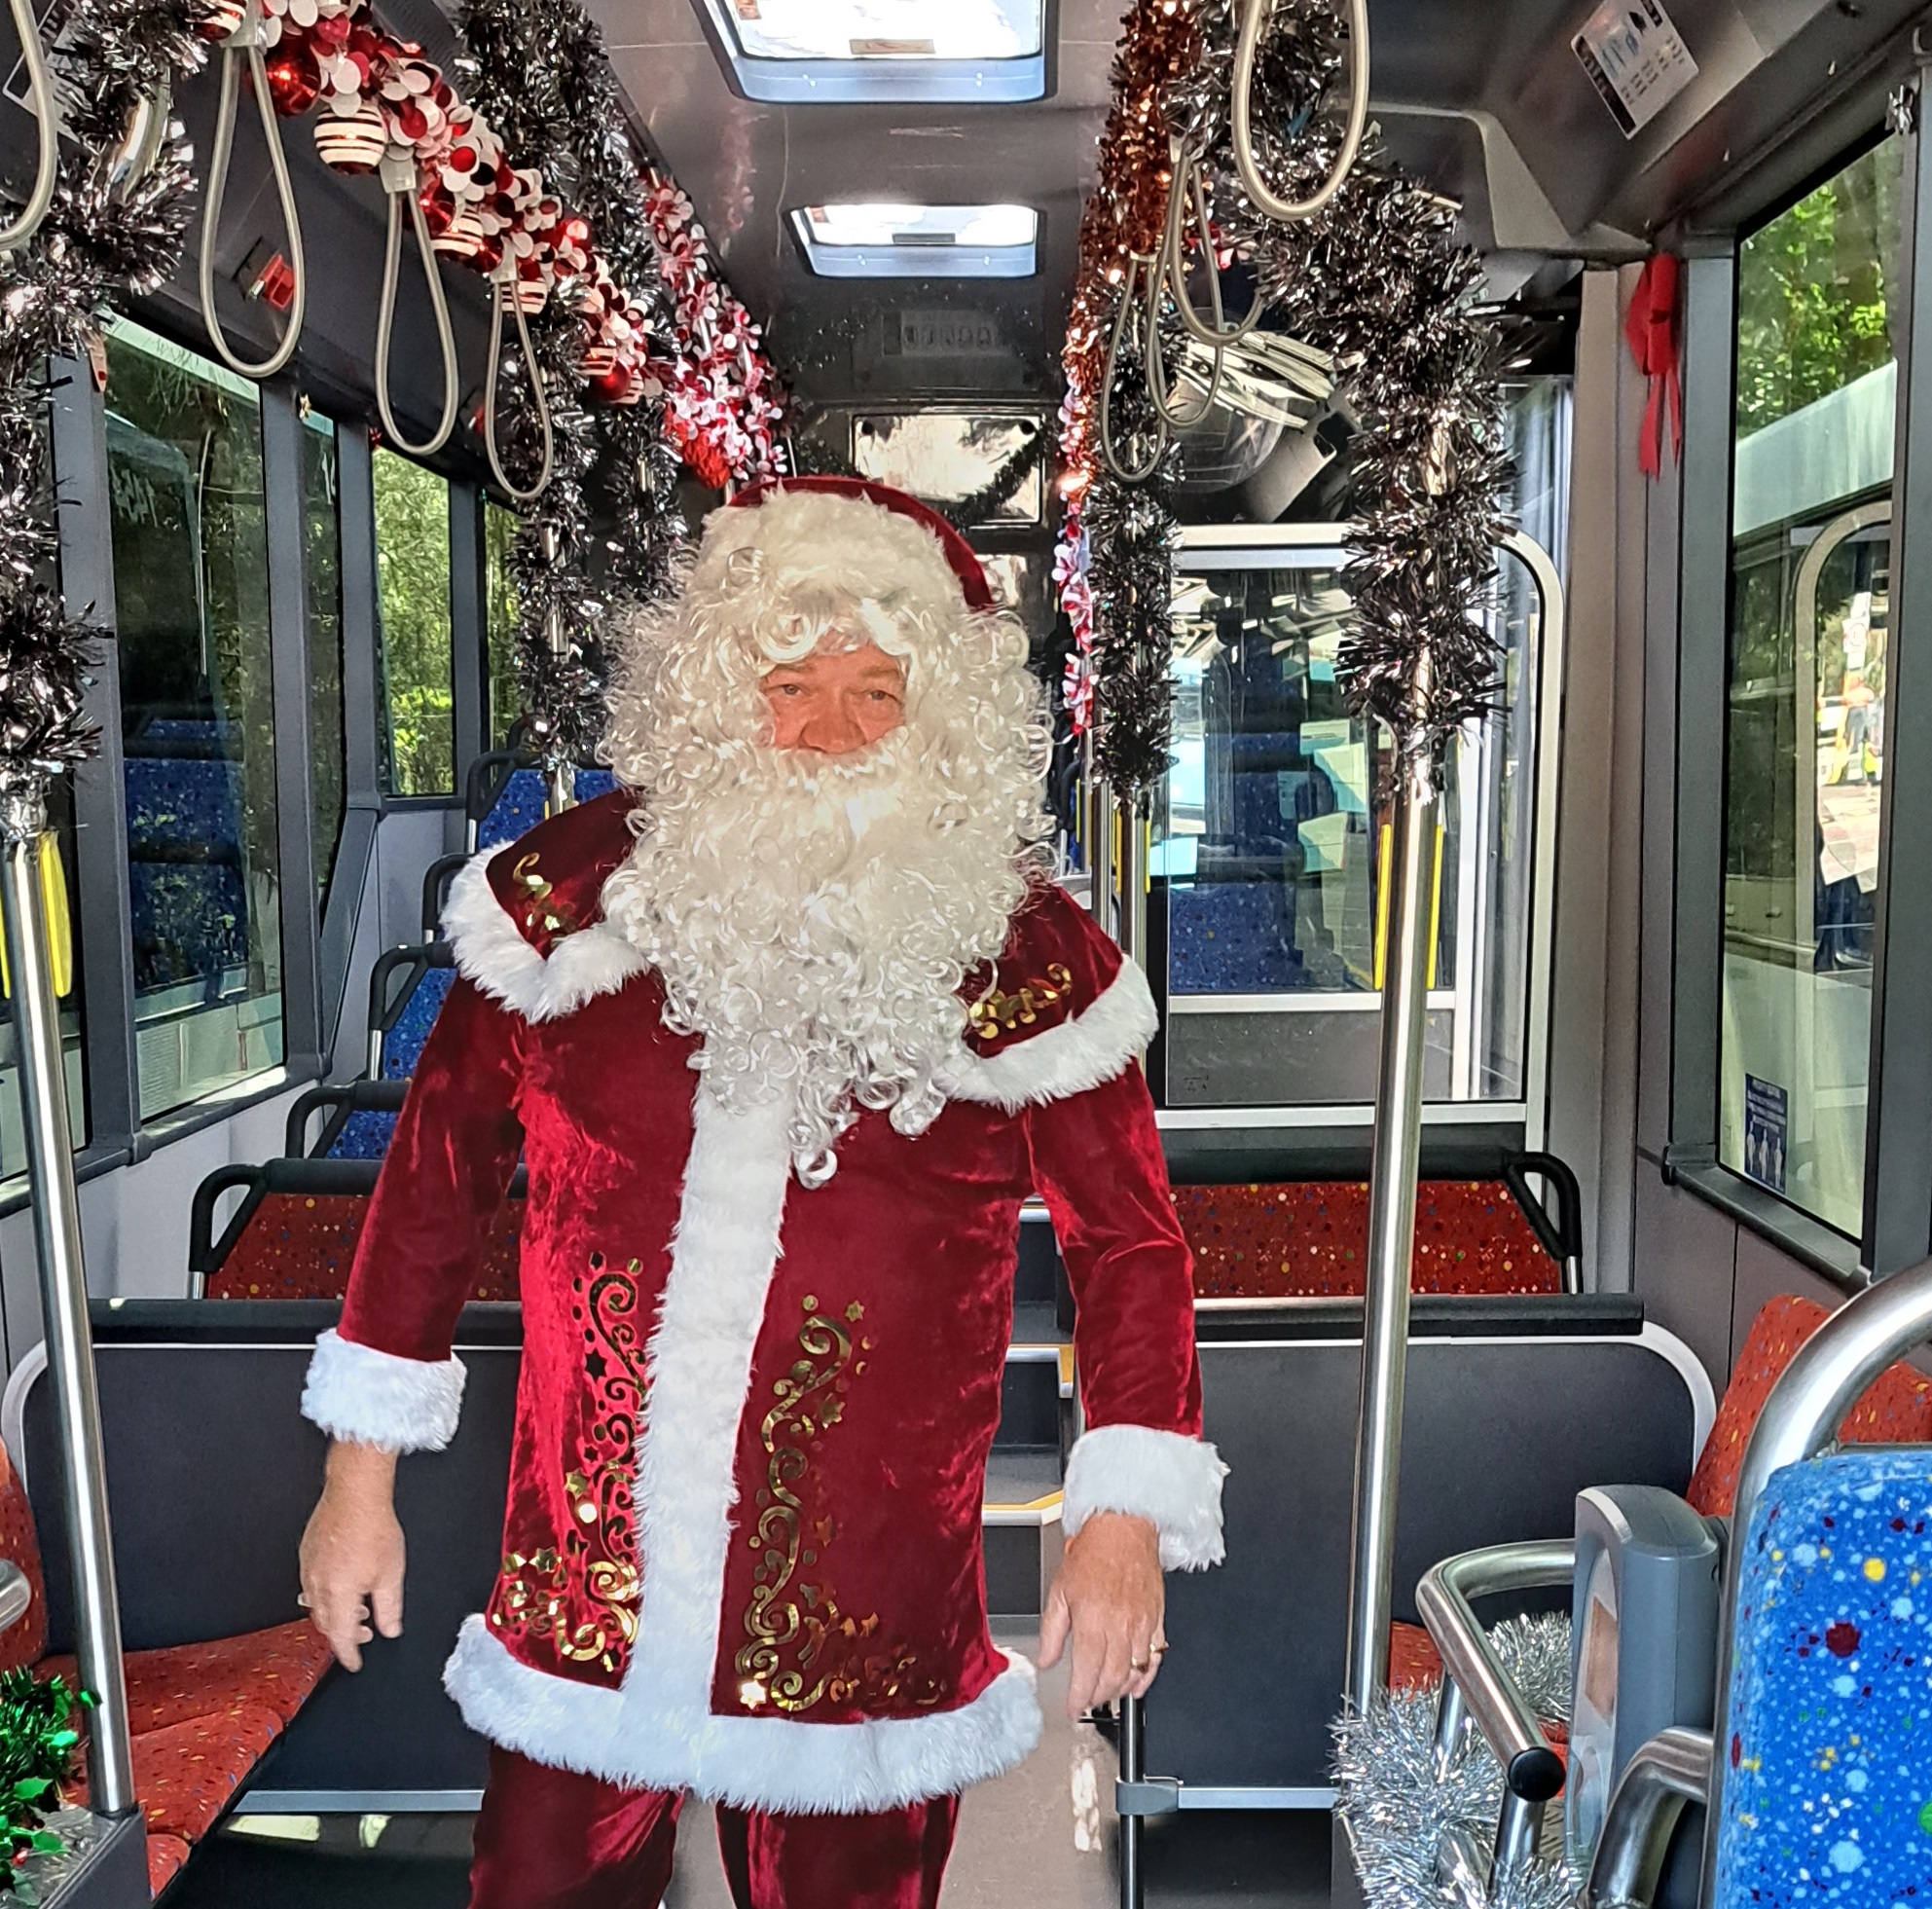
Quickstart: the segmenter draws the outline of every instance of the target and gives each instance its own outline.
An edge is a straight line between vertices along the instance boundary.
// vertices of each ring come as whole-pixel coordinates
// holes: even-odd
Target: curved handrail
[[[10,0],[10,11],[19,43],[28,91],[28,105],[38,125],[35,179],[20,212],[12,223],[0,229],[0,253],[25,244],[40,227],[53,203],[56,186],[60,125],[55,89],[32,0]]]
[[[1474,1597],[1570,1584],[1576,1568],[1573,1540],[1503,1544],[1461,1554],[1432,1566],[1417,1584],[1416,1608],[1442,1660],[1444,1672],[1436,1743],[1439,1765],[1452,1752],[1466,1711],[1503,1767],[1506,1793],[1498,1823],[1492,1876],[1500,1877],[1528,1859],[1534,1851],[1546,1804],[1561,1790],[1565,1766],[1499,1660],[1469,1600]]]
[[[1671,1838],[1687,1801],[1704,1802],[1708,1787],[1713,1738],[1709,1732],[1681,1726],[1667,1728],[1636,1749],[1620,1777],[1611,1797],[1582,1900],[1583,1909],[1647,1909],[1653,1904]]]
[[[418,189],[418,168],[414,155],[406,149],[390,147],[381,163],[380,173],[388,201],[383,275],[378,314],[375,374],[377,405],[384,432],[397,449],[419,458],[432,456],[448,442],[456,423],[459,397],[459,370],[447,298]],[[399,289],[403,201],[407,198],[437,330],[442,360],[444,398],[439,423],[428,441],[414,443],[403,433],[393,415],[390,396],[390,372],[394,317]]]
[[[218,356],[236,374],[258,381],[276,375],[291,361],[299,342],[306,314],[307,264],[295,193],[266,74],[260,40],[260,0],[250,0],[241,21],[223,45],[221,89],[213,145],[204,191],[198,279],[202,320]],[[243,359],[232,347],[219,319],[215,288],[216,248],[238,110],[238,71],[246,61],[285,227],[294,290],[280,342],[271,355],[258,363]]]
[[[1811,1457],[1833,1443],[1846,1412],[1894,1360],[1932,1335],[1932,1260],[1885,1278],[1846,1303],[1796,1354],[1763,1409],[1744,1454],[1734,1499],[1733,1543],[1727,1547],[1716,1656],[1717,1672],[1712,1737],[1720,1746],[1730,1742],[1732,1670],[1736,1641],[1736,1606],[1744,1563],[1742,1534],[1775,1472]],[[1713,1900],[1727,1758],[1714,1754],[1711,1763],[1699,1900]]]
[[[554,468],[554,431],[542,371],[534,355],[522,301],[517,292],[513,269],[506,264],[492,274],[492,309],[485,393],[484,435],[486,452],[492,474],[510,502],[525,506],[539,497],[550,484]],[[541,433],[542,451],[537,478],[529,489],[519,489],[507,475],[499,453],[496,404],[505,302],[512,308]]]
[[[1310,219],[1324,209],[1343,184],[1356,160],[1367,127],[1369,87],[1369,40],[1367,0],[1349,0],[1351,31],[1349,114],[1342,144],[1328,177],[1306,200],[1287,201],[1274,194],[1263,178],[1253,148],[1251,108],[1254,71],[1265,16],[1271,15],[1276,0],[1246,0],[1235,56],[1230,98],[1231,144],[1235,165],[1243,187],[1258,211],[1278,222],[1291,223]]]

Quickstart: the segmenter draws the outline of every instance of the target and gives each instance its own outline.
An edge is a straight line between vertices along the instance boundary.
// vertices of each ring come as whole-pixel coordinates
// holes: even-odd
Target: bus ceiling
[[[592,0],[638,120],[695,202],[736,288],[754,312],[772,317],[774,343],[808,396],[908,388],[881,313],[908,306],[988,313],[980,389],[1052,389],[1082,199],[1090,185],[1124,0],[1045,0],[1043,98],[999,102],[795,103],[751,97],[733,70],[716,0]],[[1611,263],[1643,257],[1771,145],[1802,155],[1804,127],[1863,91],[1881,115],[1888,72],[1910,58],[1910,24],[1919,0],[1665,0],[1665,12],[1695,66],[1686,86],[1634,132],[1626,132],[1571,44],[1592,16],[1586,0],[1371,0],[1373,110],[1386,148],[1427,183],[1463,204],[1465,235],[1489,257],[1495,292],[1508,297],[1558,260]],[[911,205],[1022,204],[1039,211],[1038,270],[1030,276],[980,282],[826,277],[813,272],[795,216],[808,206],[886,198]]]

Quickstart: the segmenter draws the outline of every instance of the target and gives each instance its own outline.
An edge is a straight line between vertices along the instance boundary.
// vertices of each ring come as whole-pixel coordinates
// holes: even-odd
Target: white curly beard
[[[728,1105],[788,1089],[796,1099],[792,1136],[797,1175],[805,1185],[821,1184],[834,1171],[834,1146],[860,1107],[888,1108],[898,1131],[923,1132],[944,1105],[934,1078],[962,1041],[966,1011],[958,991],[968,970],[999,955],[1024,889],[1008,815],[975,815],[922,758],[917,739],[905,729],[846,757],[761,749],[674,808],[655,808],[636,851],[605,888],[605,912],[658,971],[667,995],[666,1025],[705,1038],[698,1061],[713,1093]]]

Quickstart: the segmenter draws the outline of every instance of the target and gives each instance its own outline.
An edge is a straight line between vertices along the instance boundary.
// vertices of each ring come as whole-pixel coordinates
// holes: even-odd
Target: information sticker
[[[1603,0],[1572,40],[1572,47],[1626,139],[1633,136],[1686,88],[1696,75],[1697,66],[1659,0]]]
[[[1788,1096],[1785,1087],[1746,1073],[1744,1077],[1744,1170],[1747,1176],[1776,1193],[1785,1193],[1789,1118]]]

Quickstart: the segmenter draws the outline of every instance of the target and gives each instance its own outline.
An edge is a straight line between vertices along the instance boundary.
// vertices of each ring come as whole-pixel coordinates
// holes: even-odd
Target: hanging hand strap
[[[418,458],[432,456],[448,442],[456,422],[459,396],[459,374],[451,318],[440,272],[418,191],[418,170],[414,153],[391,145],[381,162],[380,174],[388,199],[384,271],[378,316],[375,376],[378,410],[384,433],[397,448]],[[444,394],[441,418],[434,434],[424,443],[413,443],[397,424],[390,402],[390,375],[393,324],[399,288],[404,200],[409,205],[437,330],[442,358]]]
[[[1187,334],[1202,345],[1218,349],[1237,343],[1255,329],[1264,312],[1264,300],[1258,278],[1250,312],[1232,329],[1225,327],[1219,273],[1214,257],[1203,170],[1199,156],[1179,138],[1171,140],[1171,185],[1159,266]],[[1187,208],[1190,199],[1209,278],[1210,319],[1202,320],[1187,291],[1185,242]]]
[[[1171,440],[1165,415],[1156,404],[1156,424],[1153,447],[1145,465],[1137,470],[1125,465],[1115,452],[1112,427],[1112,396],[1117,364],[1131,315],[1138,309],[1135,293],[1138,274],[1143,262],[1140,254],[1130,254],[1115,319],[1105,358],[1097,410],[1097,434],[1103,458],[1111,473],[1123,484],[1139,485],[1152,476]]]
[[[25,244],[40,226],[52,204],[55,191],[60,128],[56,97],[31,0],[10,0],[10,13],[18,37],[28,91],[28,103],[37,123],[37,161],[33,186],[18,218],[0,230],[0,252]]]
[[[1224,361],[1224,348],[1219,341],[1214,345],[1211,370],[1201,401],[1190,410],[1171,402],[1175,384],[1170,379],[1160,333],[1161,303],[1169,285],[1165,270],[1166,251],[1164,243],[1145,264],[1147,291],[1144,322],[1144,359],[1149,397],[1162,423],[1175,432],[1184,433],[1199,426],[1219,400]]]
[[[1310,219],[1326,207],[1343,184],[1357,157],[1367,126],[1369,89],[1369,39],[1367,0],[1349,0],[1351,38],[1349,113],[1342,144],[1329,175],[1311,196],[1299,201],[1282,200],[1271,191],[1261,173],[1253,146],[1251,113],[1254,72],[1262,31],[1273,11],[1275,0],[1245,0],[1231,87],[1230,116],[1233,158],[1243,188],[1258,212],[1278,222],[1291,223]]]
[[[484,439],[489,461],[499,487],[511,502],[522,505],[534,501],[549,487],[554,467],[554,431],[542,374],[532,349],[527,320],[514,282],[514,268],[507,260],[492,275],[493,294],[485,401]],[[500,457],[497,428],[497,391],[505,303],[511,307],[540,427],[542,450],[539,471],[533,487],[520,491],[507,476]]]
[[[202,318],[217,354],[234,372],[256,381],[273,377],[288,364],[299,342],[306,311],[307,270],[298,210],[280,131],[267,81],[260,42],[260,0],[250,0],[241,22],[222,46],[222,84],[200,232],[199,285]],[[216,245],[228,175],[231,166],[238,102],[238,77],[243,60],[247,64],[285,227],[294,290],[280,342],[270,357],[256,364],[241,358],[228,342],[217,312],[215,291]]]

